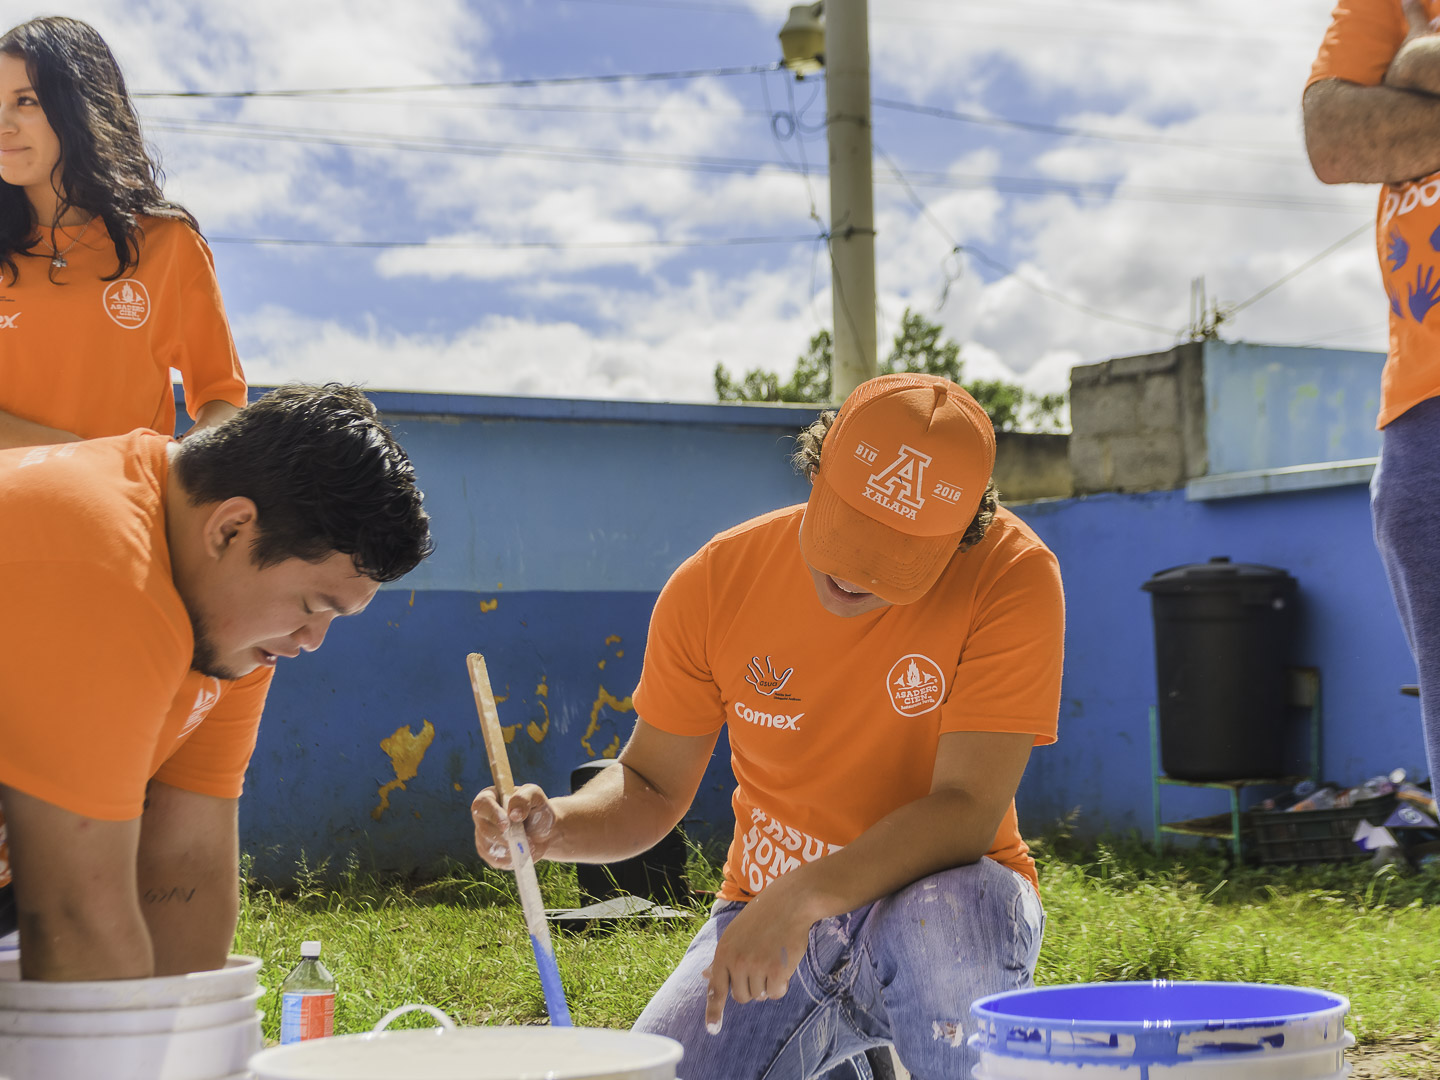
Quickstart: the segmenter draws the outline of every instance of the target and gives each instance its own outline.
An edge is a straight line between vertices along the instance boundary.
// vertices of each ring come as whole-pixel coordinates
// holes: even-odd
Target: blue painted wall
[[[1211,475],[1378,456],[1380,437],[1374,426],[1379,407],[1380,374],[1385,354],[1359,351],[1257,345],[1214,341],[1204,345],[1204,372],[1208,471]]]
[[[570,769],[596,756],[613,756],[634,724],[629,698],[638,679],[651,608],[669,573],[713,534],[760,512],[804,500],[808,486],[788,465],[793,435],[816,415],[812,409],[783,406],[707,406],[385,393],[371,394],[414,461],[433,521],[437,552],[406,579],[384,588],[364,616],[335,622],[322,650],[280,666],[241,801],[241,839],[261,876],[287,878],[302,850],[311,863],[328,856],[337,867],[353,853],[366,866],[407,871],[473,853],[468,813],[470,799],[490,778],[465,665],[467,652],[485,653],[517,782],[536,782],[553,792],[567,792]],[[699,837],[730,828],[728,746],[722,740],[687,823]]]
[[[1019,796],[1022,827],[1035,832],[1078,807],[1080,829],[1092,833],[1103,827],[1150,831],[1151,799],[1147,709],[1157,696],[1150,597],[1139,588],[1153,572],[1218,556],[1287,569],[1299,582],[1301,627],[1295,661],[1321,668],[1324,717],[1323,772],[1349,784],[1400,765],[1420,777],[1425,766],[1416,699],[1399,695],[1399,685],[1415,681],[1414,669],[1371,538],[1367,488],[1352,486],[1299,493],[1207,502],[1187,502],[1182,491],[1098,496],[1033,504],[1018,511],[1059,557],[1067,598],[1067,648],[1059,743],[1035,751]],[[1223,811],[1225,796],[1170,788],[1165,794],[1166,819]]]
[[[794,407],[698,406],[377,393],[374,397],[414,459],[435,524],[438,552],[408,578],[384,590],[363,617],[336,621],[321,651],[281,665],[241,805],[242,843],[263,876],[288,877],[299,854],[387,869],[423,869],[444,856],[470,856],[469,799],[490,779],[463,661],[471,650],[486,654],[517,780],[564,792],[573,766],[616,750],[634,724],[628,699],[639,675],[651,607],[668,574],[715,532],[763,511],[804,499],[807,486],[788,466],[791,438],[815,413]],[[1068,594],[1067,654],[1059,744],[1036,751],[1018,797],[1023,829],[1034,834],[1078,807],[1083,832],[1150,826],[1147,708],[1156,696],[1150,599],[1139,587],[1155,571],[1220,555],[1285,568],[1300,581],[1302,631],[1296,659],[1323,671],[1326,775],[1349,782],[1402,765],[1418,776],[1424,770],[1417,704],[1397,691],[1415,675],[1370,536],[1367,491],[1356,486],[1274,496],[1188,503],[1181,491],[1087,497],[1030,504],[1018,510],[1059,556]],[[688,821],[699,836],[730,828],[728,748],[722,741]],[[1217,811],[1215,798],[1172,789],[1166,796],[1167,818]]]

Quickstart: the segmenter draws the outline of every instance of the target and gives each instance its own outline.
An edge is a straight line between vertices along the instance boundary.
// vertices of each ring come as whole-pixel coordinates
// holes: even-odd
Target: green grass
[[[1346,994],[1352,1001],[1351,1026],[1362,1043],[1435,1030],[1440,1023],[1440,935],[1440,866],[1412,876],[1354,866],[1228,868],[1220,855],[1194,849],[1157,858],[1134,838],[1081,847],[1062,831],[1035,845],[1048,921],[1036,979],[1042,983],[1163,978],[1278,982],[1327,988]],[[438,1006],[463,1024],[544,1023],[544,1002],[510,875],[456,863],[425,882],[378,878],[349,867],[337,875],[301,865],[294,888],[282,893],[250,883],[243,902],[236,950],[262,958],[266,1039],[278,1038],[278,989],[306,938],[323,941],[325,962],[339,979],[336,1033],[367,1031],[390,1007],[416,1001]],[[556,952],[572,1013],[577,1024],[626,1028],[677,962],[700,920],[671,927],[642,926],[555,935]],[[551,907],[579,904],[573,869],[548,864],[541,867],[541,887]],[[697,857],[691,859],[691,881],[703,889],[716,887],[714,863]],[[418,1014],[397,1020],[396,1027],[429,1025],[430,1019]]]

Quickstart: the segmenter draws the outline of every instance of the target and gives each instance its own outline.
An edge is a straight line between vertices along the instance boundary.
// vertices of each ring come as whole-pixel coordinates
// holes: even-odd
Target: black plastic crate
[[[1361,820],[1379,826],[1390,817],[1398,803],[1393,793],[1358,802],[1349,807],[1306,811],[1251,811],[1248,816],[1255,850],[1261,863],[1300,863],[1345,861],[1370,858],[1372,853],[1361,849],[1352,839]]]

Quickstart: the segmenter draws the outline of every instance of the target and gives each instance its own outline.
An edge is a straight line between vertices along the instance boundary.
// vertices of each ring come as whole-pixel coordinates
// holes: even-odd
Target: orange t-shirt
[[[144,216],[139,264],[125,277],[105,282],[117,265],[113,243],[98,218],[83,232],[67,231],[79,240],[63,254],[69,265],[51,274],[49,257],[17,255],[18,279],[0,278],[0,410],[88,438],[119,435],[143,426],[169,436],[175,428],[175,407],[170,368],[182,373],[189,412],[214,399],[244,406],[246,386],[224,311],[209,249],[201,237],[182,221]]]
[[[1383,185],[1379,200],[1376,237],[1382,275],[1390,306],[1388,358],[1382,373],[1381,407],[1376,426],[1381,428],[1421,401],[1440,395],[1440,311],[1433,311],[1440,303],[1440,176],[1439,172],[1408,182]],[[1378,86],[1409,30],[1400,0],[1339,0],[1306,86],[1330,77],[1365,86]],[[1423,0],[1429,16],[1440,15],[1440,0]]]
[[[236,681],[220,681],[189,670],[194,638],[187,612],[172,582],[164,508],[171,439],[138,430],[124,436],[74,443],[0,451],[0,595],[5,596],[5,618],[0,620],[0,782],[77,814],[103,820],[130,820],[142,814],[146,785],[152,777],[181,789],[222,798],[239,797],[273,670],[265,667]],[[0,885],[8,878],[8,858],[0,868]]]
[[[675,572],[657,600],[634,704],[644,722],[674,735],[707,735],[728,723],[736,785],[732,800],[736,822],[721,898],[748,901],[778,875],[848,844],[885,815],[929,793],[940,735],[962,731],[1025,732],[1039,744],[1055,742],[1063,655],[1063,594],[1056,560],[1034,533],[1009,511],[1001,509],[982,543],[953,559],[935,586],[917,602],[845,619],[822,609],[798,544],[803,505],[766,514],[717,536]],[[987,855],[1036,883],[1033,861],[1020,837],[1013,800]]]

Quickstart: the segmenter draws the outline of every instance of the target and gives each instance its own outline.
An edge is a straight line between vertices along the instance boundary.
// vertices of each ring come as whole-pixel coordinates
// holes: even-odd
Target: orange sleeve
[[[275,669],[262,667],[238,680],[222,683],[220,697],[207,716],[158,769],[153,778],[182,790],[222,798],[237,798],[242,794],[244,776],[256,743],[260,719]]]
[[[246,404],[246,383],[228,323],[214,269],[213,254],[200,236],[186,225],[176,225],[181,235],[177,238],[176,269],[181,291],[178,304],[180,321],[175,352],[167,364],[181,372],[185,391],[186,410],[193,419],[201,406],[212,400],[222,400],[241,408]]]
[[[660,594],[651,619],[640,681],[632,699],[637,713],[646,723],[670,734],[699,736],[717,732],[724,724],[725,716],[720,690],[710,669],[706,646],[709,606],[706,548],[679,566]]]
[[[972,629],[964,647],[950,692],[941,707],[939,732],[976,731],[1033,733],[1036,746],[1056,742],[1064,646],[1064,600],[1058,565],[1050,551],[1036,547],[1002,569],[978,600]]]
[[[1408,31],[1400,0],[1340,0],[1332,12],[1332,20],[1324,38],[1306,86],[1327,78],[1336,78],[1366,86],[1379,85]]]
[[[28,562],[0,566],[0,590],[9,613],[0,627],[0,782],[74,813],[95,819],[121,821],[139,817],[158,739],[177,684],[189,660],[189,651],[151,599],[104,570],[91,564]]]

